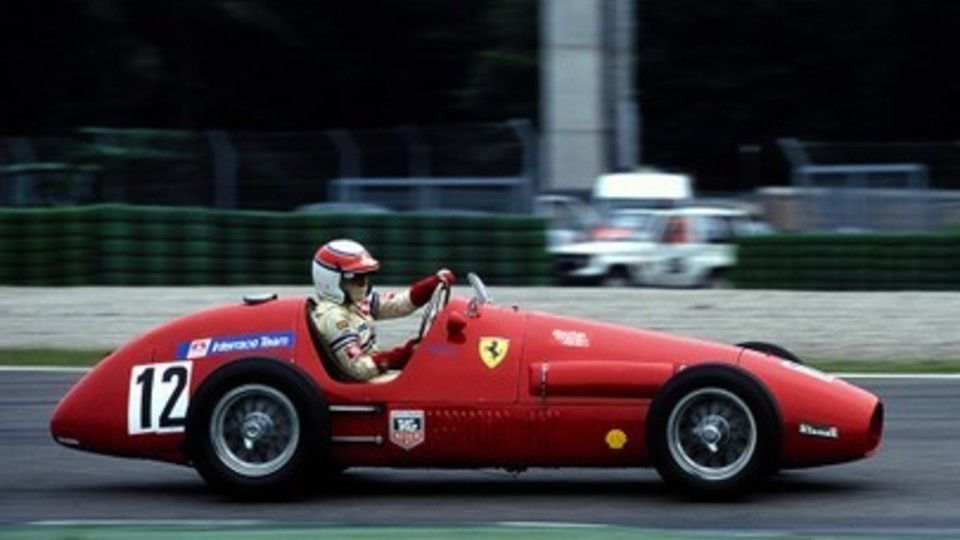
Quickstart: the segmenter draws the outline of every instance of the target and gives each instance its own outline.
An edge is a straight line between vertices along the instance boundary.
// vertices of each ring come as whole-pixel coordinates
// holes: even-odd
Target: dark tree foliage
[[[14,0],[0,5],[0,36],[2,93],[0,132],[24,134],[67,130],[77,125],[144,126],[183,128],[217,127],[255,130],[304,129],[488,120],[527,115],[536,110],[536,0],[433,1],[419,0],[293,1],[271,0]]]
[[[10,0],[0,4],[0,135],[58,133],[84,125],[257,130],[293,130],[497,120],[537,116],[538,0]],[[960,48],[960,2],[949,0],[636,0],[639,21],[638,89],[643,114],[644,162],[690,170],[704,189],[745,189],[738,147],[743,144],[761,145],[759,183],[783,179],[783,164],[774,140],[784,136],[824,140],[896,140],[957,139],[960,122],[960,74],[954,57]]]
[[[782,163],[775,142],[778,137],[791,136],[803,139],[872,141],[954,139],[960,134],[960,77],[955,58],[960,42],[955,22],[960,20],[960,2],[931,0],[727,0],[718,3],[695,0],[638,0],[640,23],[640,54],[639,85],[644,115],[646,160],[685,168],[698,176],[698,186],[710,189],[749,188],[739,182],[738,144],[762,144],[765,176],[757,179],[764,183],[782,179]]]

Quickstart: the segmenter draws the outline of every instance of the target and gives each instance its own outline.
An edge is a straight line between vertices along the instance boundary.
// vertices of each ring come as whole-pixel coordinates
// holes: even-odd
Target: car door
[[[733,221],[735,216],[723,215],[703,216],[699,221],[701,243],[694,253],[693,258],[690,262],[691,273],[690,280],[690,285],[705,285],[712,275],[717,272],[725,271],[735,264],[735,248],[734,244],[735,230]]]
[[[351,410],[359,406],[369,408],[353,414],[335,415],[333,425],[333,440],[377,441],[368,445],[334,445],[331,451],[337,458],[355,465],[424,465],[490,466],[524,462],[533,457],[537,450],[524,443],[530,421],[529,416],[517,409],[518,377],[523,346],[524,316],[508,306],[482,305],[472,316],[465,298],[454,298],[433,324],[398,377],[384,384],[337,382],[327,382],[327,398],[335,410]],[[450,322],[451,317],[463,323],[462,328]]]
[[[690,264],[693,257],[701,247],[699,239],[700,232],[697,225],[695,216],[681,215],[674,215],[669,218],[664,226],[652,265],[654,284],[669,287],[688,286],[695,275],[695,269]]]

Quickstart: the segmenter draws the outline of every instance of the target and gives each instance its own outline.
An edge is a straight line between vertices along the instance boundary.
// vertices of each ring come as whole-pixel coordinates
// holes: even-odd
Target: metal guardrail
[[[407,125],[380,129],[332,130],[309,132],[246,132],[139,129],[83,128],[63,137],[13,137],[0,141],[0,206],[45,206],[70,204],[119,203],[285,210],[326,200],[330,180],[337,178],[411,179],[460,178],[486,181],[496,197],[503,197],[503,188],[497,184],[505,178],[526,183],[528,191],[536,188],[537,137],[529,120],[513,120],[505,122],[431,126]],[[510,211],[515,205],[500,205]]]
[[[344,203],[362,202],[380,204],[399,210],[429,210],[447,208],[462,210],[501,213],[505,212],[528,213],[532,210],[533,187],[529,178],[519,176],[498,178],[475,177],[471,178],[428,178],[338,178],[331,181],[328,188],[328,200]]]
[[[960,163],[960,147],[946,143],[912,144],[828,143],[782,139],[778,142],[791,167],[792,186],[787,194],[783,189],[777,195],[778,202],[790,204],[792,217],[787,230],[932,230],[950,224],[959,217],[950,192],[933,191],[932,172],[935,163],[940,174],[950,170],[947,164],[952,160]],[[770,189],[760,189],[760,198],[769,200]],[[772,222],[780,221],[772,211]]]

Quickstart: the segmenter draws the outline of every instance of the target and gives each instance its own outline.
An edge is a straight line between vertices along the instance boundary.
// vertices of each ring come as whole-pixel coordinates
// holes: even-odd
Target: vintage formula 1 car
[[[88,451],[193,465],[210,484],[239,496],[269,496],[288,492],[310,478],[313,485],[348,467],[448,467],[452,468],[603,467],[654,466],[668,483],[694,496],[715,497],[741,493],[778,469],[838,463],[870,456],[880,445],[884,406],[875,395],[803,365],[787,351],[762,343],[724,345],[492,304],[480,279],[471,274],[474,298],[450,298],[450,288],[439,287],[424,310],[417,347],[407,366],[393,381],[377,384],[344,381],[324,354],[308,316],[311,299],[260,297],[182,317],[144,334],[104,359],[64,396],[51,418],[51,432],[59,444]]]

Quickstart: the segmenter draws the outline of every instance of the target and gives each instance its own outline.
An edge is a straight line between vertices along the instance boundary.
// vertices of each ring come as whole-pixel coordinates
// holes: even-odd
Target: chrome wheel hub
[[[248,415],[244,420],[242,426],[245,447],[249,449],[262,438],[270,435],[273,429],[273,421],[271,417],[261,412],[255,412]]]
[[[283,393],[271,387],[257,384],[249,384],[231,390],[218,401],[212,413],[210,427],[210,438],[217,456],[223,464],[238,474],[249,477],[265,476],[275,472],[288,463],[295,453],[299,440],[299,417],[295,406]]]
[[[712,453],[716,453],[720,451],[720,445],[724,443],[729,437],[730,426],[727,420],[721,416],[717,415],[710,415],[699,422],[693,429],[693,433],[699,437],[703,445],[707,447]]]
[[[668,448],[675,462],[686,472],[706,480],[719,481],[729,479],[742,471],[753,457],[757,442],[757,427],[751,410],[737,395],[725,389],[712,387],[699,389],[687,395],[674,406],[667,423],[667,436]]]

